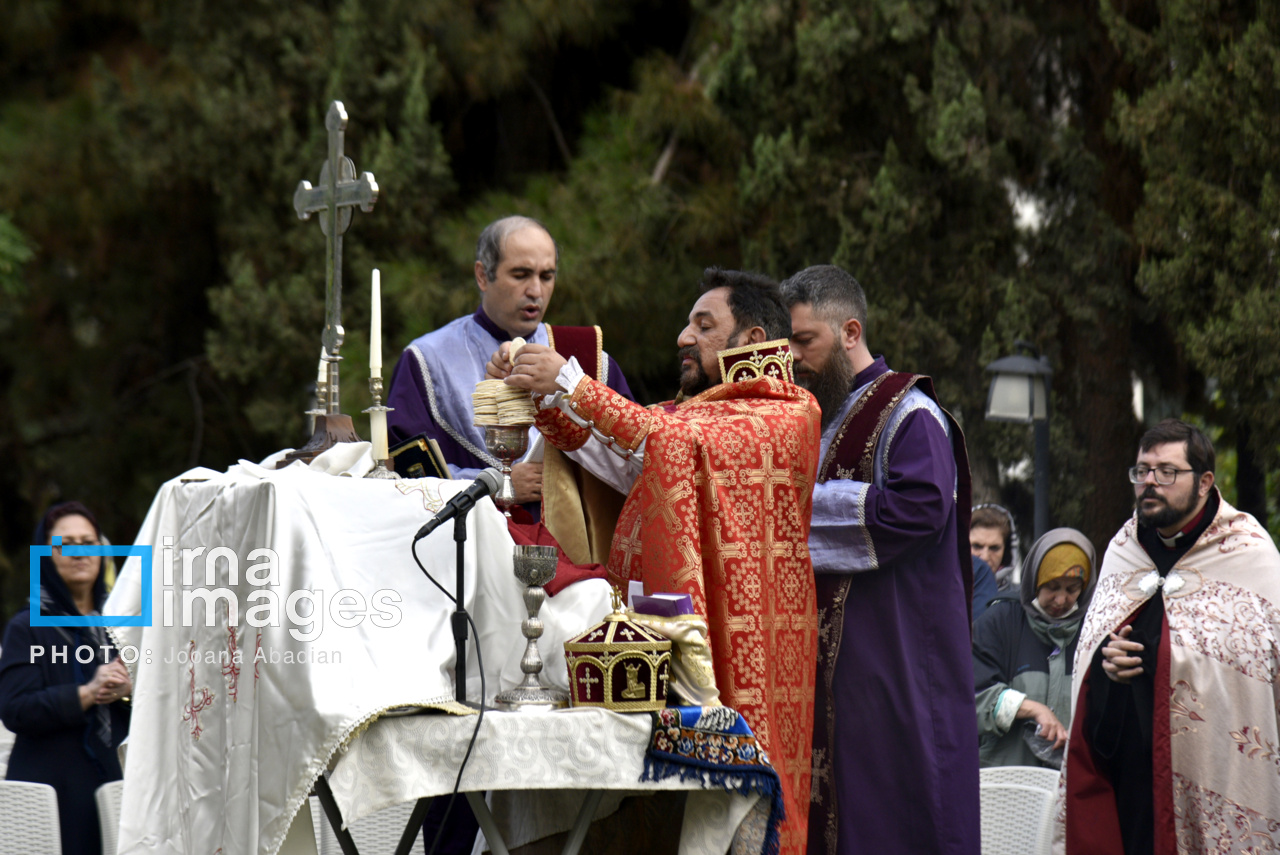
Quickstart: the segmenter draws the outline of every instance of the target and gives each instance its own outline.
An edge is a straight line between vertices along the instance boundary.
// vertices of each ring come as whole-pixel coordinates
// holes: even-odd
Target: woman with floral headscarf
[[[48,784],[56,790],[59,810],[62,850],[67,855],[98,855],[102,851],[94,793],[100,785],[123,777],[116,750],[128,731],[131,684],[128,671],[117,657],[102,627],[60,626],[32,626],[30,609],[17,613],[6,627],[0,657],[0,720],[16,735],[6,779]],[[101,533],[90,511],[78,502],[68,502],[50,507],[37,528],[33,544],[50,546],[55,537],[59,543],[40,562],[39,615],[75,618],[99,615],[106,596],[101,557],[65,555],[62,546],[91,546],[101,543]]]
[[[1036,541],[1021,569],[1021,599],[996,599],[974,626],[973,655],[981,766],[1021,765],[1059,767],[1070,721],[1070,692],[1074,654],[1079,631],[1096,576],[1094,548],[1084,535],[1072,528],[1055,528]]]

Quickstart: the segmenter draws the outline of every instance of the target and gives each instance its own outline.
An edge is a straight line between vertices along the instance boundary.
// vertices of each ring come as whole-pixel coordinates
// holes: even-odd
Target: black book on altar
[[[421,433],[390,448],[389,452],[394,464],[394,470],[403,477],[410,478],[435,477],[448,480],[452,477],[437,443],[425,433]]]

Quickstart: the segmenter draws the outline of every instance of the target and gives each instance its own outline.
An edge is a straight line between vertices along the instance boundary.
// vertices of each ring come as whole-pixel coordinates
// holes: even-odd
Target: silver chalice
[[[522,632],[528,641],[520,663],[524,678],[518,685],[498,694],[495,699],[497,709],[512,711],[536,711],[562,708],[568,706],[568,695],[564,691],[542,685],[539,675],[543,668],[537,642],[544,629],[538,615],[546,596],[543,586],[554,578],[559,551],[555,546],[516,545],[514,549],[514,576],[526,586],[523,597],[529,617],[521,623]]]
[[[494,503],[509,519],[511,515],[509,508],[517,504],[511,478],[511,465],[528,451],[529,443],[529,425],[486,425],[485,430],[485,446],[490,453],[500,461],[503,483],[498,493],[493,496]],[[552,567],[554,572],[554,561]]]

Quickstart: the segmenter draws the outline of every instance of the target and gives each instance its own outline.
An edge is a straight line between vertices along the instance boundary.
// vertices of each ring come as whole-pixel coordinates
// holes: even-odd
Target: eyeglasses
[[[1149,473],[1154,473],[1156,485],[1169,486],[1175,483],[1178,474],[1195,472],[1195,469],[1179,469],[1169,466],[1150,467],[1143,465],[1137,465],[1129,468],[1128,473],[1129,479],[1134,485],[1144,483]]]

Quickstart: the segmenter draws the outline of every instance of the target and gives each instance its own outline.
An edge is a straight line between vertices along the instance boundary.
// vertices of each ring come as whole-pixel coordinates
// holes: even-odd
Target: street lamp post
[[[1014,346],[1034,355],[1017,354],[997,359],[984,369],[994,375],[990,386],[985,416],[987,420],[1009,422],[1034,425],[1034,522],[1035,538],[1039,539],[1049,528],[1049,406],[1052,372],[1047,356],[1041,356],[1033,344],[1020,340]]]

